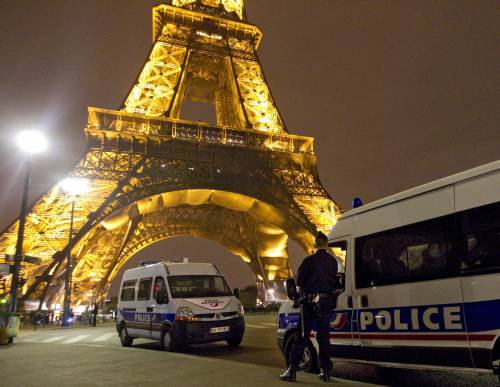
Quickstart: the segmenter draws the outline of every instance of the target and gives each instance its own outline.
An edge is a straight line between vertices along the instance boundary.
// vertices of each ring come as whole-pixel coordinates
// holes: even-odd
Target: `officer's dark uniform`
[[[280,377],[284,380],[295,380],[295,371],[298,367],[303,355],[306,342],[310,332],[313,328],[317,330],[317,338],[319,346],[319,358],[321,371],[320,378],[325,381],[329,380],[332,368],[332,363],[330,359],[329,325],[334,310],[336,306],[336,298],[338,266],[337,260],[323,248],[319,248],[315,253],[305,258],[298,270],[297,284],[301,289],[305,300],[303,307],[304,337],[300,337],[296,341],[292,350],[290,366],[287,372],[292,375],[284,374]],[[327,238],[324,234],[320,233],[315,240],[324,239],[327,244]],[[312,299],[315,294],[319,295],[319,303],[314,303]],[[299,321],[298,331],[300,336],[301,332],[301,321]]]
[[[97,320],[98,308],[97,304],[94,304],[94,307],[92,313],[93,318],[92,323],[93,326],[96,327]]]

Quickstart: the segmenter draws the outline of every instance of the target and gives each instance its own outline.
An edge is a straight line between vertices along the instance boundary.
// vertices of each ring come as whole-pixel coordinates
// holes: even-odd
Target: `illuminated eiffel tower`
[[[257,26],[247,23],[243,0],[173,0],[153,8],[153,44],[146,62],[119,110],[89,108],[88,123],[85,129],[88,145],[86,154],[70,172],[70,176],[87,178],[92,190],[76,199],[74,215],[74,239],[68,243],[72,199],[65,194],[58,183],[32,206],[26,222],[24,254],[42,258],[41,265],[22,265],[22,275],[26,280],[21,290],[21,299],[41,300],[49,305],[62,302],[67,253],[73,256],[74,305],[85,304],[105,296],[112,280],[125,262],[143,248],[162,239],[190,235],[218,242],[249,265],[261,292],[274,287],[282,290],[283,280],[291,275],[287,252],[288,238],[295,239],[307,252],[313,249],[313,236],[317,230],[329,231],[341,210],[324,189],[319,180],[312,138],[289,134],[270,91],[256,52],[262,34]],[[209,103],[215,105],[216,125],[178,119],[185,100]],[[0,262],[14,251],[19,221],[15,220],[0,236]]]

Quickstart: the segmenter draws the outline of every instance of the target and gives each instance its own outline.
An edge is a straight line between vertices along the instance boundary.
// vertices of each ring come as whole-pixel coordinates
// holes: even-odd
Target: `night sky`
[[[259,54],[274,97],[290,132],[314,137],[321,179],[331,196],[348,210],[355,195],[367,202],[500,158],[499,110],[500,84],[499,62],[500,9],[498,0],[444,1],[245,0],[249,21],[259,26],[264,34]],[[17,130],[38,127],[50,136],[51,152],[37,157],[32,186],[32,199],[43,193],[70,170],[85,151],[84,129],[87,106],[118,109],[144,62],[151,45],[151,6],[158,2],[148,0],[13,0],[0,2],[0,226],[5,227],[19,211],[23,160],[12,141]],[[175,238],[144,250],[141,255],[148,258],[178,258],[186,256],[199,261],[213,260],[226,275],[232,287],[251,284],[254,278],[243,262],[212,242],[190,238]],[[292,243],[291,260],[294,269],[301,260],[302,252]],[[185,116],[195,121],[201,117]]]

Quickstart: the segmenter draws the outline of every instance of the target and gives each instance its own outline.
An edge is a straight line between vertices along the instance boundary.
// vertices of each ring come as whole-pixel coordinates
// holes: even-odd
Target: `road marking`
[[[109,347],[103,344],[93,344],[79,343],[74,344],[77,346],[84,346],[96,348],[109,348]]]
[[[261,329],[267,328],[266,327],[259,325],[250,324],[246,323],[245,326],[247,327]]]
[[[98,337],[91,341],[94,341],[92,342],[106,341],[112,337],[113,336],[117,335],[117,334],[113,332],[111,333],[107,333],[102,335]]]
[[[91,335],[79,335],[75,337],[74,337],[63,342],[61,343],[64,344],[70,344],[75,343]]]
[[[33,342],[38,341],[40,340],[36,337],[29,337],[25,338],[20,338],[19,341],[26,342]]]
[[[55,337],[51,337],[47,339],[40,341],[43,343],[51,343],[59,340],[64,338],[66,336],[53,336]]]

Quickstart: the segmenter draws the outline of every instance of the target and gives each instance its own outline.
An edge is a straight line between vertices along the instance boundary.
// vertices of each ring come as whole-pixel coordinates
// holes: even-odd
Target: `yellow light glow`
[[[64,180],[61,184],[62,189],[67,193],[73,196],[76,196],[88,192],[90,189],[89,180],[82,178],[76,178],[72,177]]]
[[[201,36],[210,38],[212,39],[221,40],[224,38],[221,35],[215,34],[214,33],[210,34],[203,31],[196,31],[196,35],[197,35]]]
[[[227,12],[234,12],[238,15],[240,19],[243,17],[243,9],[244,7],[243,0],[202,0],[202,3],[207,6],[218,8],[221,4]],[[185,7],[197,2],[197,0],[173,0],[172,4],[177,7]]]

